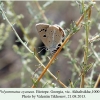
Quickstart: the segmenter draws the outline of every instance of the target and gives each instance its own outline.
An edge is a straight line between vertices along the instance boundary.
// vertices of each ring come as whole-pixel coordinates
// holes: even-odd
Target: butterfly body
[[[64,31],[60,26],[56,25],[51,25],[43,23],[38,23],[40,24],[36,24],[36,28],[40,37],[42,41],[45,45],[48,51],[50,51],[50,53],[53,53],[57,51],[61,45],[64,39],[65,35]]]

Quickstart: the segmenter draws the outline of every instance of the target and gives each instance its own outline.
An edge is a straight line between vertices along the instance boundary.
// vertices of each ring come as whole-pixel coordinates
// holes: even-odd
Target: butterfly
[[[43,23],[40,23],[36,24],[36,29],[42,41],[46,47],[46,50],[50,52],[51,54],[56,52],[64,41],[65,35],[65,33],[63,29],[58,25],[51,25]]]

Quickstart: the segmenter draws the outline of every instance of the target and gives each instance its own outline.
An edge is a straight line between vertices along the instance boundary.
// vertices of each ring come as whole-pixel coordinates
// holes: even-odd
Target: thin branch
[[[3,16],[6,20],[13,30],[15,34],[19,40],[25,47],[30,53],[34,54],[34,52],[33,52],[27,47],[26,43],[23,42],[17,33],[13,26],[10,22],[6,16],[4,11],[3,10],[1,6],[0,5],[0,9],[2,12]]]
[[[99,62],[100,62],[100,58],[95,50],[94,51],[93,44],[91,44],[91,47],[92,51]]]
[[[70,60],[73,61],[73,65],[75,69],[78,73],[80,76],[80,70],[77,65],[73,60],[73,57],[71,55],[69,51],[66,52],[69,54],[67,54]]]
[[[84,18],[84,14],[82,14],[82,15],[78,20],[76,23],[76,26],[78,26],[83,19]],[[91,4],[86,11],[86,13],[89,11],[92,6],[92,4]]]
[[[100,83],[100,73],[99,75],[96,82],[94,86],[94,88],[97,88]]]
[[[81,72],[81,77],[80,88],[84,88],[84,80],[85,76],[84,72]]]
[[[47,23],[48,21],[48,20],[44,14],[44,12],[40,5],[38,1],[35,1],[37,6],[40,11],[42,15],[42,16]]]
[[[99,41],[100,39],[100,35],[99,34],[95,36],[90,39],[89,38],[89,43],[94,43],[92,42]]]

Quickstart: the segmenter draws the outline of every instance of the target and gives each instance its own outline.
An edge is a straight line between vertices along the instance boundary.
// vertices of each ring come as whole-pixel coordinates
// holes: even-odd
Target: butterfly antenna
[[[37,48],[41,49],[39,48],[44,48],[46,46],[42,46]]]
[[[41,53],[43,51],[41,50],[46,50],[46,48],[44,48],[40,50],[37,54]]]

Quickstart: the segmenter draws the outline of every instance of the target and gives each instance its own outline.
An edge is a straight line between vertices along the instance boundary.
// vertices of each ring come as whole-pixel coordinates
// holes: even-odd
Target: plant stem
[[[42,15],[42,16],[47,23],[48,21],[48,20],[44,14],[44,12],[41,7],[38,1],[36,0],[36,2],[35,0],[36,4]]]
[[[84,72],[81,72],[81,79],[80,88],[84,88],[84,80],[85,76]]]
[[[86,19],[86,24],[85,29],[86,27],[85,31],[86,29],[86,36],[85,40],[86,50],[85,48],[86,52],[86,58],[84,62],[85,62],[86,65],[88,61],[88,50],[89,44],[88,40],[89,34],[89,26],[87,21]]]
[[[97,88],[100,83],[100,73],[99,75],[96,82],[94,86],[94,88]]]

